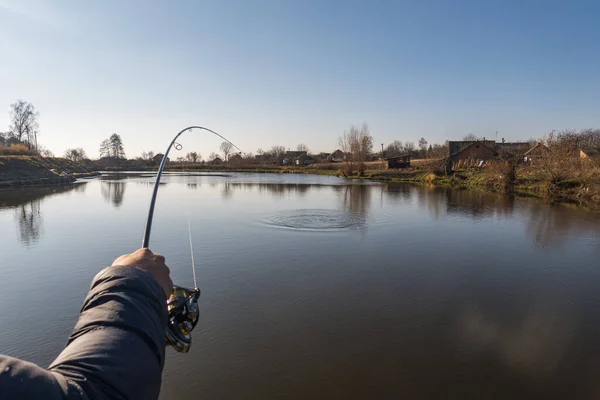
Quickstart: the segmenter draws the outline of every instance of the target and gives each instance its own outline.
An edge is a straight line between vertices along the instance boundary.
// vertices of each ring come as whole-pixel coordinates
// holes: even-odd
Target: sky
[[[467,134],[516,141],[539,137],[553,130],[600,128],[600,1],[459,1],[378,1],[274,0],[162,1],[0,0],[0,131],[8,131],[10,105],[20,98],[33,103],[40,113],[40,143],[60,156],[66,148],[83,147],[91,158],[98,157],[99,143],[113,133],[121,134],[129,159],[145,151],[163,152],[176,132],[189,125],[202,125],[221,133],[247,153],[280,144],[293,150],[301,142],[314,152],[335,151],[340,134],[351,126],[367,123],[377,148],[394,140],[417,142],[422,136],[431,143],[460,139]],[[182,154],[194,150],[205,156],[219,148],[220,138],[198,131],[181,136]]]

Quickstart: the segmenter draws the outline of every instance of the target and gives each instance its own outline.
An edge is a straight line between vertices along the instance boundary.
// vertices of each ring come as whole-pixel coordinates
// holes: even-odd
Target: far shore
[[[386,169],[382,160],[363,163],[364,168],[361,174],[357,172],[347,173],[348,169],[345,163],[315,164],[308,166],[248,165],[229,166],[223,165],[208,165],[174,162],[169,163],[165,171],[170,172],[225,174],[237,172],[243,173],[300,174],[328,175],[348,179],[363,179],[381,182],[399,182],[439,186],[460,189],[481,189],[504,195],[517,195],[538,198],[557,203],[563,202],[574,203],[595,210],[600,210],[600,193],[597,193],[597,182],[580,179],[576,176],[551,184],[543,179],[533,167],[521,166],[516,169],[516,178],[510,181],[505,174],[492,168],[472,168],[455,171],[449,175],[432,166],[435,160],[412,160],[410,168],[398,169]],[[7,188],[32,185],[71,184],[78,179],[96,176],[102,173],[136,172],[154,173],[158,166],[132,166],[96,168],[86,166],[61,158],[0,156],[0,188]]]

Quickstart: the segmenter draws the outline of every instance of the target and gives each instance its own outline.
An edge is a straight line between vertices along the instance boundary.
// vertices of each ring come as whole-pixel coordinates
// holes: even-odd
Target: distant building
[[[234,155],[229,157],[228,162],[229,165],[240,165],[243,163],[243,159],[241,155],[240,154],[236,154]]]
[[[506,152],[517,155],[521,156],[525,154],[532,146],[527,142],[502,142],[495,144],[495,148],[499,153]]]
[[[301,166],[310,165],[314,163],[316,161],[311,156],[307,154],[303,154],[296,158],[295,163],[296,165]]]
[[[544,143],[539,142],[534,146],[526,152],[525,152],[523,156],[526,163],[529,163],[534,161],[544,156],[548,150],[548,147],[543,144]]]
[[[154,161],[158,163],[161,163],[164,156],[165,155],[161,153],[157,153],[152,159]],[[166,162],[168,163],[170,162],[170,158],[168,156]]]
[[[406,168],[410,167],[410,163],[411,155],[409,154],[403,154],[405,155],[400,155],[392,157],[386,158],[387,165],[387,169],[391,169]]]
[[[496,158],[498,154],[495,148],[495,141],[488,141],[485,140],[481,141],[449,141],[449,158],[452,163],[456,163],[463,160],[486,161]]]
[[[328,161],[333,162],[341,162],[345,160],[345,153],[338,149],[332,153],[327,157]]]
[[[223,164],[223,160],[219,157],[218,156],[214,158],[211,162],[212,165],[221,165]]]
[[[292,165],[297,163],[295,162],[298,157],[307,155],[307,151],[286,151],[282,159],[282,164],[287,165]]]

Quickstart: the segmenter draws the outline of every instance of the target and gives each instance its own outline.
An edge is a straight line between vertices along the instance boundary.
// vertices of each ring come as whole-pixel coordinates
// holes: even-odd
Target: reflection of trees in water
[[[366,185],[347,185],[341,186],[343,195],[342,200],[344,209],[354,215],[359,216],[366,221],[371,204],[371,191],[373,187]]]
[[[115,207],[120,207],[123,201],[126,183],[124,182],[102,181],[101,184],[101,191],[102,195],[107,202],[111,203]]]
[[[84,193],[87,187],[87,186],[85,183],[81,182],[77,183],[74,183],[73,186],[73,191],[79,193]]]
[[[14,209],[14,219],[19,232],[19,238],[22,243],[28,246],[38,241],[43,231],[43,215],[41,209],[42,199],[58,195],[64,195],[70,192],[83,193],[87,186],[86,182],[62,186],[35,187],[3,191],[0,197],[0,209],[5,208]]]
[[[503,196],[479,191],[467,190],[459,190],[445,189],[447,205],[447,211],[450,215],[454,213],[478,219],[486,217],[493,217],[504,216],[509,217],[513,214],[515,198],[511,196]]]
[[[276,196],[281,197],[287,194],[293,194],[298,196],[302,196],[307,192],[315,187],[320,188],[320,185],[302,184],[291,184],[269,183],[231,183],[227,182],[222,184],[223,189],[221,193],[224,198],[228,198],[232,196],[234,191],[252,190],[257,189],[261,194],[265,192]]]
[[[525,211],[528,217],[527,226],[527,232],[531,237],[536,247],[542,248],[559,245],[570,237],[578,235],[590,234],[597,236],[600,225],[600,216],[599,214],[578,209],[571,209],[567,206],[552,206],[535,201],[531,201]]]
[[[21,204],[15,208],[15,218],[18,224],[20,241],[24,244],[28,246],[37,241],[41,235],[43,218],[42,220],[41,206],[41,201],[38,199],[25,204]]]
[[[411,186],[407,184],[396,184],[393,183],[385,185],[385,190],[388,197],[396,199],[407,200],[411,200]]]

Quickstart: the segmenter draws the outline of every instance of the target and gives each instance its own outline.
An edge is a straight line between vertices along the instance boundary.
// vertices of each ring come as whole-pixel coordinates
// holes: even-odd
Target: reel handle
[[[172,293],[167,301],[168,317],[168,322],[166,332],[166,343],[170,345],[178,352],[187,353],[191,346],[192,337],[191,332],[195,327],[199,319],[199,313],[198,302],[200,295],[200,291],[198,288],[190,289],[174,285]]]

